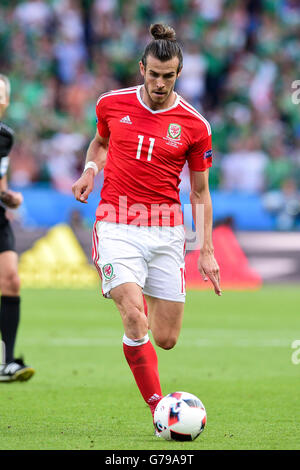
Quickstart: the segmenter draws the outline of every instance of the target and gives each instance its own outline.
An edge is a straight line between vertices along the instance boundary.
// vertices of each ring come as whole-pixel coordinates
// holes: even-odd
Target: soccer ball
[[[205,427],[207,419],[205,407],[199,398],[192,394],[185,392],[175,392],[167,395],[160,400],[154,412],[154,424],[157,436],[162,437],[167,440],[186,441],[191,441],[198,437]]]

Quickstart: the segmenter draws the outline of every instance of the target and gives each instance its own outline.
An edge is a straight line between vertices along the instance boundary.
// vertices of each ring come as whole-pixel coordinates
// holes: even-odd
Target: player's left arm
[[[191,186],[190,199],[192,207],[193,218],[200,242],[200,253],[198,261],[198,268],[205,281],[210,279],[214,287],[215,293],[220,296],[222,294],[220,286],[220,272],[219,267],[214,255],[214,250],[212,238],[213,215],[211,197],[209,187],[209,170],[208,168],[204,171],[196,171],[190,170],[190,178]]]

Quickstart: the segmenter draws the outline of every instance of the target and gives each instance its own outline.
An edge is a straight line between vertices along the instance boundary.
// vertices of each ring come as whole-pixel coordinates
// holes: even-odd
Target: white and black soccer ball
[[[206,411],[204,406],[200,399],[194,395],[186,392],[175,392],[167,395],[160,400],[154,412],[154,424],[156,431],[156,435],[167,440],[186,441],[191,441],[197,438],[204,429],[207,419]]]

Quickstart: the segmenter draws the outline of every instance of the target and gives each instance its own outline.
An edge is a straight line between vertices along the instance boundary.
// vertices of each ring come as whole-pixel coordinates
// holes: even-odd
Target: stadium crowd
[[[262,194],[269,210],[300,215],[300,95],[293,88],[293,83],[300,78],[300,2],[296,0],[27,0],[2,0],[0,7],[0,54],[1,72],[9,76],[12,83],[12,98],[6,121],[16,132],[16,143],[11,154],[11,184],[21,188],[41,181],[64,192],[70,192],[72,184],[81,172],[86,146],[95,131],[95,102],[102,92],[141,83],[137,65],[149,36],[148,30],[150,23],[161,22],[174,26],[184,51],[184,69],[177,85],[177,91],[210,120],[213,132],[214,165],[211,171],[211,188]],[[187,172],[182,172],[182,187],[188,187]]]

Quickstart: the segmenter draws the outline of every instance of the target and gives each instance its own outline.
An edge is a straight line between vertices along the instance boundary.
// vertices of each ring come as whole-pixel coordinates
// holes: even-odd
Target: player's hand
[[[198,259],[198,269],[202,276],[204,281],[206,282],[210,279],[214,287],[215,293],[219,296],[223,295],[220,286],[220,270],[217,262],[215,258],[213,253],[201,253],[200,251],[200,255]]]
[[[5,190],[7,191],[2,191],[0,194],[0,199],[7,207],[11,209],[15,209],[19,207],[22,203],[23,201],[23,197],[21,193],[10,190]]]
[[[90,168],[85,171],[84,172],[78,180],[74,183],[72,187],[72,191],[76,200],[83,203],[87,203],[87,200],[89,195],[92,191],[94,186],[94,173],[93,169],[90,169]]]

